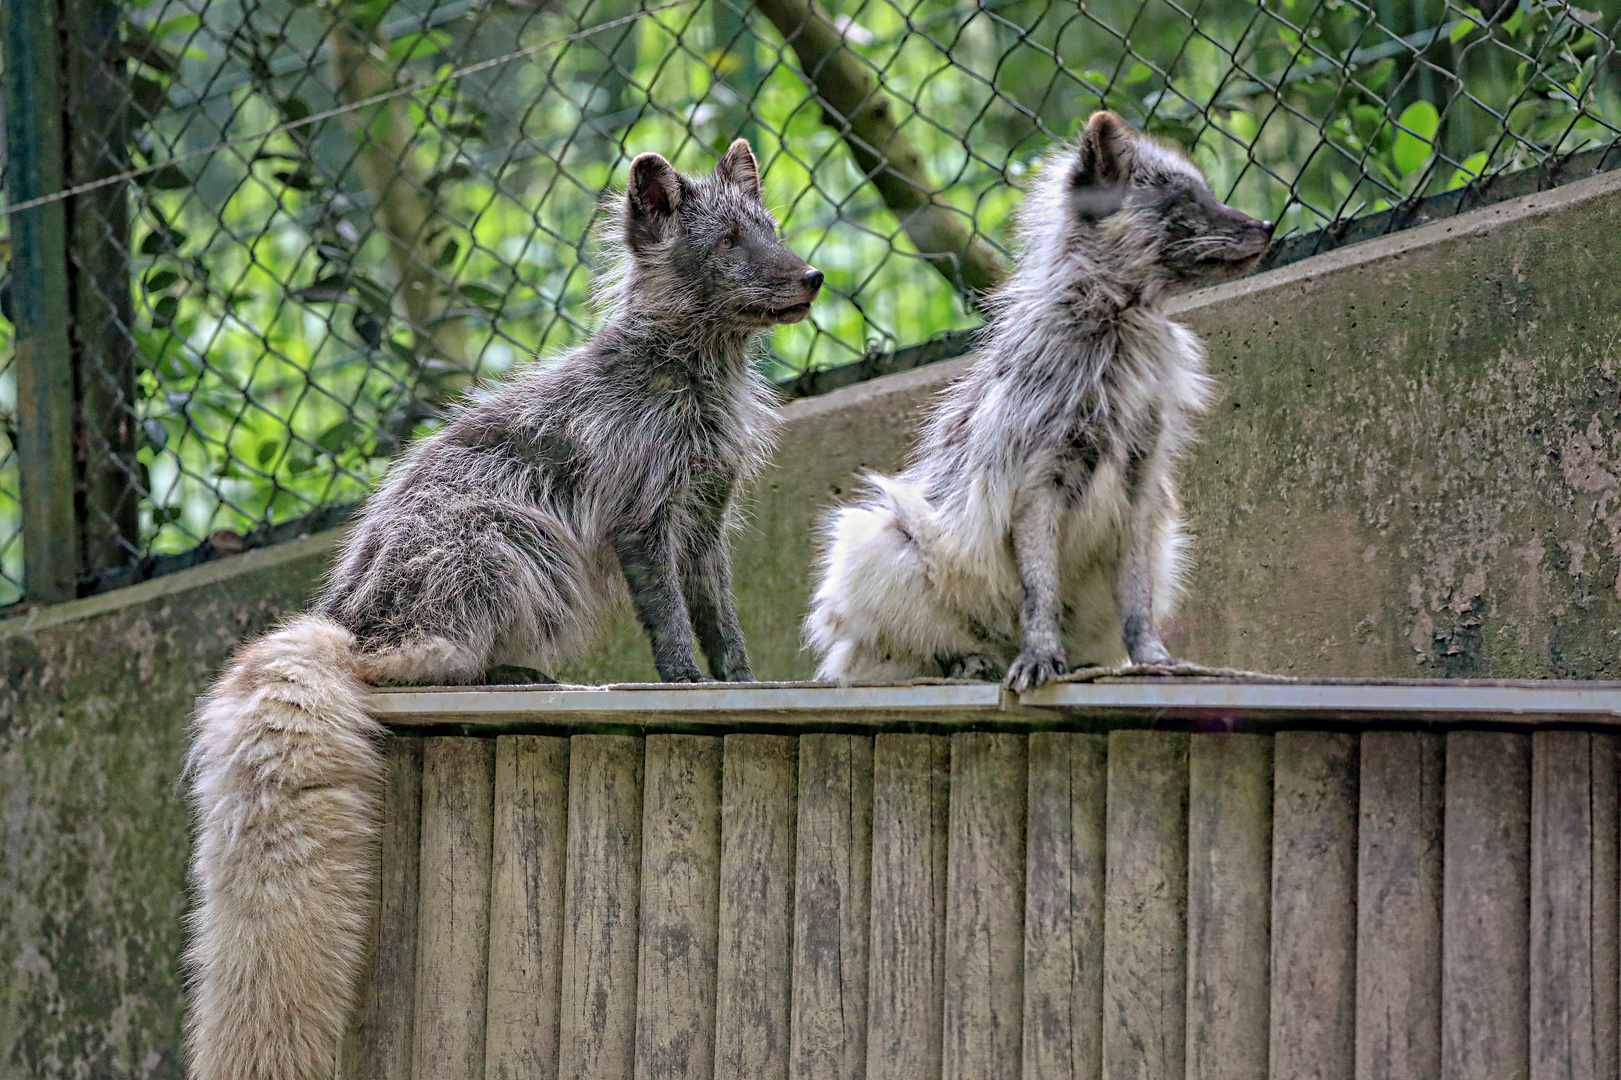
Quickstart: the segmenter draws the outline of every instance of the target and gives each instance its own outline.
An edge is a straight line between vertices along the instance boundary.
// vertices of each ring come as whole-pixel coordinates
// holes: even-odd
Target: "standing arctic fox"
[[[188,1032],[193,1080],[313,1080],[330,1078],[361,970],[375,858],[381,729],[366,712],[366,684],[477,681],[492,665],[556,660],[579,652],[628,590],[663,680],[698,680],[694,635],[717,679],[752,679],[732,599],[727,531],[739,485],[755,475],[769,450],[774,424],[770,390],[753,368],[750,343],[763,328],[804,318],[823,277],[785,247],[761,198],[757,163],[746,142],[738,139],[705,179],[682,177],[657,153],[632,162],[622,222],[625,250],[603,328],[589,344],[551,364],[533,366],[488,397],[474,400],[399,463],[365,505],[313,610],[239,651],[198,720],[189,766],[199,824],[192,872],[199,895],[188,956],[194,978]]]
[[[1165,299],[1180,290],[1250,270],[1267,248],[1274,228],[1218,202],[1195,165],[1178,151],[1134,131],[1111,111],[1092,115],[1076,150],[1051,157],[1020,218],[1024,252],[1019,268],[993,299],[993,317],[970,372],[944,393],[907,468],[897,476],[869,476],[873,492],[857,505],[835,510],[826,524],[820,580],[806,624],[807,641],[819,656],[819,679],[877,681],[921,676],[998,677],[1017,689],[1028,689],[1064,672],[1068,663],[1171,663],[1155,626],[1177,589],[1182,545],[1173,471],[1210,396],[1200,341],[1164,313]]]

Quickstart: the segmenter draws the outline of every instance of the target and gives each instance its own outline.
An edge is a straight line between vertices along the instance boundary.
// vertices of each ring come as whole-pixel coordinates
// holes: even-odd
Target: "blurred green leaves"
[[[595,317],[589,294],[606,261],[592,236],[615,218],[603,200],[636,152],[659,149],[686,170],[705,171],[733,136],[750,135],[789,243],[827,274],[828,288],[810,320],[775,332],[766,368],[781,377],[976,324],[979,315],[918,256],[786,55],[780,37],[749,3],[698,0],[409,98],[153,171],[140,180],[132,241],[149,541],[155,551],[185,550],[219,527],[242,531],[362,496],[407,439],[430,429],[473,370],[494,375],[584,337]],[[1225,199],[1302,231],[1612,139],[1621,119],[1612,0],[1603,13],[1542,0],[1464,7],[1438,0],[1379,5],[1301,0],[1205,0],[1194,28],[1184,9],[1154,0],[1015,0],[911,6],[880,0],[831,0],[827,7],[896,107],[895,122],[922,157],[931,194],[994,245],[1010,244],[1010,221],[1041,155],[1101,106],[1188,148]],[[565,4],[447,0],[250,0],[183,10],[178,0],[134,0],[124,32],[139,162],[159,163],[218,140],[262,131],[376,92],[336,83],[346,64],[388,89],[583,30],[637,10],[637,0]]]

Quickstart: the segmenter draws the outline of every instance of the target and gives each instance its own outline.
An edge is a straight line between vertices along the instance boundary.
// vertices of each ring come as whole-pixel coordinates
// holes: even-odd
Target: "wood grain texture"
[[[1368,732],[1362,736],[1359,829],[1357,995],[1357,1080],[1427,1080],[1439,1075],[1441,1055],[1441,926],[1443,882],[1444,737],[1418,732]]]
[[[867,1051],[868,937],[871,921],[870,900],[873,799],[873,739],[840,733],[801,736],[799,750],[794,917],[793,1009],[790,1075],[798,1080],[860,1080],[865,1076]]]
[[[1112,1080],[1180,1080],[1185,1073],[1186,993],[1187,804],[1189,736],[1179,733],[1116,730],[1109,735],[1107,849],[1104,952],[1103,1074]]]
[[[725,736],[715,1051],[715,1080],[786,1080],[789,1070],[797,763],[797,739],[786,736],[742,734]]]
[[[636,1080],[709,1076],[713,1074],[719,903],[722,740],[716,736],[652,735],[646,739],[636,1056]]]
[[[466,1080],[483,1076],[488,973],[489,909],[492,853],[494,740],[466,737],[430,737],[424,742],[423,767],[420,889],[413,1070],[414,1080]]]
[[[950,742],[946,736],[879,734],[874,741],[874,790],[867,1080],[914,1080],[940,1076],[950,765]]]
[[[559,1073],[566,1080],[625,1080],[634,1070],[638,919],[640,880],[643,739],[616,735],[578,735],[570,739],[568,847],[561,989]]]
[[[1593,836],[1593,920],[1595,1076],[1611,1078],[1621,1075],[1621,1002],[1617,1002],[1621,989],[1621,900],[1618,877],[1618,840],[1618,814],[1621,810],[1621,792],[1618,788],[1617,756],[1621,743],[1617,736],[1594,733],[1591,737],[1591,799]]]
[[[1273,827],[1269,1069],[1272,1080],[1349,1080],[1354,1074],[1355,1050],[1359,740],[1352,734],[1284,731],[1275,737]]]
[[[1036,733],[1029,736],[1022,1068],[1025,1080],[1101,1080],[1101,1053],[1107,768],[1107,736],[1069,733]]]
[[[1025,817],[1028,793],[1026,736],[1013,734],[965,733],[952,736],[943,1024],[942,1076],[947,1080],[1017,1080],[1021,1076],[1025,877]]]
[[[485,1080],[556,1080],[558,1067],[569,782],[569,743],[566,737],[502,736],[496,740],[494,831],[485,1063]]]
[[[1442,1027],[1442,1079],[1447,1080],[1526,1080],[1529,1064],[1529,970],[1531,738],[1524,734],[1458,731],[1446,735]]]
[[[369,968],[356,1016],[345,1038],[339,1074],[344,1080],[387,1080],[411,1075],[416,982],[417,925],[419,900],[423,739],[391,735],[385,749],[387,776],[379,845],[381,860]]]
[[[1273,791],[1271,736],[1226,733],[1193,735],[1189,763],[1188,991],[1187,1080],[1251,1080],[1267,1075],[1269,1032],[1270,914]]]
[[[1530,1074],[1533,1080],[1587,1080],[1615,1076],[1616,1000],[1616,745],[1613,737],[1574,731],[1537,731],[1533,736],[1530,981]]]

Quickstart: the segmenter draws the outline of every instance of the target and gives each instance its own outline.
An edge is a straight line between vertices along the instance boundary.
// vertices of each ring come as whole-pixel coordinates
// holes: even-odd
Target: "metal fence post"
[[[11,215],[11,273],[18,400],[18,441],[26,599],[46,603],[74,597],[80,564],[80,544],[74,502],[73,423],[73,374],[69,335],[69,294],[66,258],[66,207],[58,201]],[[63,131],[55,0],[31,0],[0,5],[0,26],[3,30],[8,199],[12,205],[61,190],[63,178]]]
[[[113,184],[75,197],[67,203],[67,263],[72,291],[70,325],[77,404],[75,427],[82,571],[92,572],[120,566],[139,552],[138,475],[139,418],[136,411],[134,325],[131,281],[128,183]],[[130,79],[119,35],[120,0],[59,0],[62,16],[64,114],[69,122],[65,146],[68,183],[77,185],[122,173],[129,168]]]

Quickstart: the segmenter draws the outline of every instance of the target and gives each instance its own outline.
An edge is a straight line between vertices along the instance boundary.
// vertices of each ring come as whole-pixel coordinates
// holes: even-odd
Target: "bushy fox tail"
[[[192,980],[188,1035],[192,1080],[330,1080],[367,953],[371,890],[376,874],[382,728],[366,712],[366,689],[350,633],[326,618],[303,615],[240,651],[197,719],[188,767],[198,830],[191,871],[197,894],[188,957]]]

